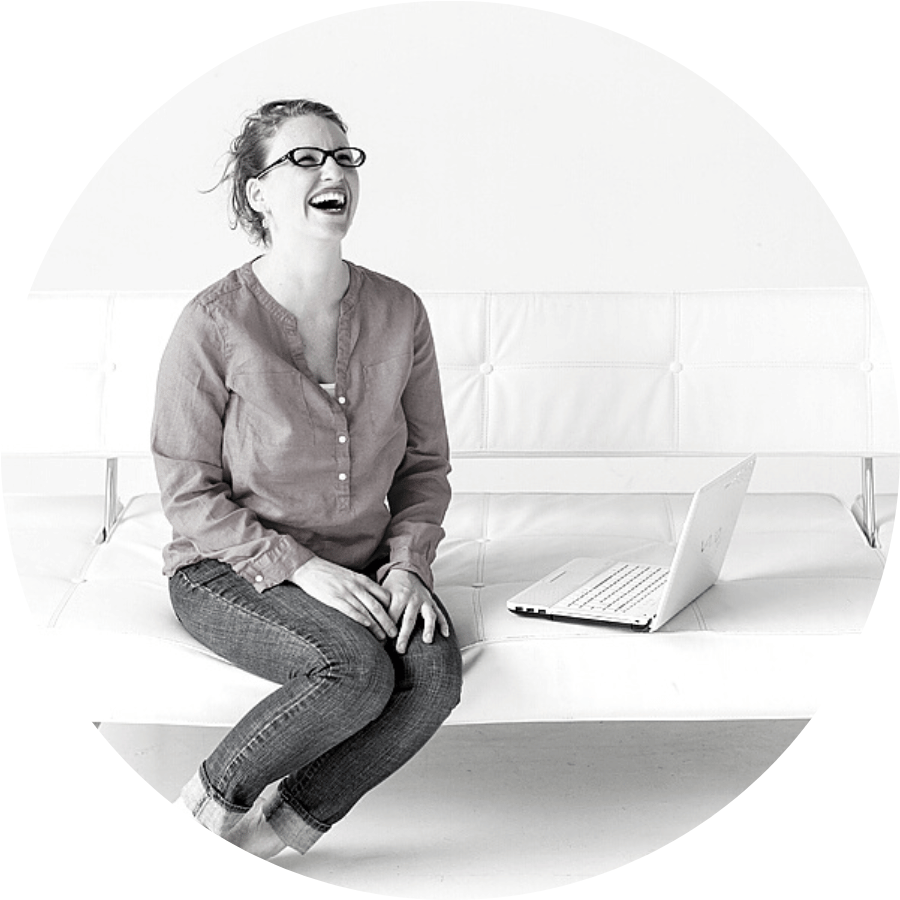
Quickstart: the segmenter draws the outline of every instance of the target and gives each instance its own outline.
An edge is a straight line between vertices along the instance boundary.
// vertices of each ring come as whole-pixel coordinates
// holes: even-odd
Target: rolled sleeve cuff
[[[420,578],[430,592],[434,593],[434,580],[431,567],[425,555],[405,548],[399,548],[394,550],[391,558],[377,570],[376,577],[380,584],[391,570],[399,569],[411,572]]]
[[[260,593],[265,590],[289,580],[296,570],[316,555],[289,537],[281,536],[268,550],[234,567],[235,571],[249,582]]]

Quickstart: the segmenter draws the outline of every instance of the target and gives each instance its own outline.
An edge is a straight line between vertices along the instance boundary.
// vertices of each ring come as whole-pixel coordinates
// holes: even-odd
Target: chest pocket
[[[235,426],[239,432],[247,431],[264,446],[277,447],[295,442],[300,435],[311,434],[311,419],[303,384],[304,378],[297,370],[280,370],[236,373],[233,378],[233,393],[232,404]]]
[[[404,421],[401,399],[409,379],[412,365],[412,353],[404,353],[381,362],[368,365],[363,368],[365,390],[364,403],[370,425],[377,431],[392,430]]]

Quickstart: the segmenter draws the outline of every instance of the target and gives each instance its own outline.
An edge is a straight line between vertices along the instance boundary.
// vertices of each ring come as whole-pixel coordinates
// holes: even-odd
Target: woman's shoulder
[[[222,277],[197,293],[189,304],[210,313],[226,307],[232,307],[246,298],[250,292],[248,274],[250,270],[250,262],[232,270]]]
[[[174,328],[174,337],[200,344],[212,341],[211,346],[221,344],[225,334],[233,330],[234,323],[239,323],[247,319],[247,311],[251,306],[252,295],[247,284],[248,263],[231,271],[195,294],[182,309]]]
[[[355,273],[358,284],[358,292],[362,295],[376,299],[397,302],[405,302],[413,304],[421,302],[415,291],[397,279],[366,267],[348,261],[348,264]]]

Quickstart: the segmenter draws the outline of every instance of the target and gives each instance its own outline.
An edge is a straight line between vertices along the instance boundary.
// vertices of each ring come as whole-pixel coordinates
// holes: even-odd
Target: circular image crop
[[[671,59],[613,31],[556,13],[501,3],[421,2],[372,7],[321,19],[250,47],[186,86],[136,128],[84,188],[46,252],[28,297],[6,311],[3,486],[10,545],[31,620],[71,706],[166,803],[157,811],[188,857],[255,873],[396,897],[501,897],[563,888],[620,869],[672,844],[731,803],[771,767],[817,712],[856,650],[885,570],[896,502],[900,429],[888,344],[861,264],[821,195],[778,142],[721,91]],[[585,607],[587,593],[615,580],[629,579],[605,613]]]

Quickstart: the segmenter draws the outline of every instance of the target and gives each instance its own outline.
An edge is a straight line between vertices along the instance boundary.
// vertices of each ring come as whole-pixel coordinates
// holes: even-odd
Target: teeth
[[[310,203],[316,207],[333,208],[342,208],[346,203],[346,197],[343,193],[336,191],[330,191],[322,193],[311,199]]]

